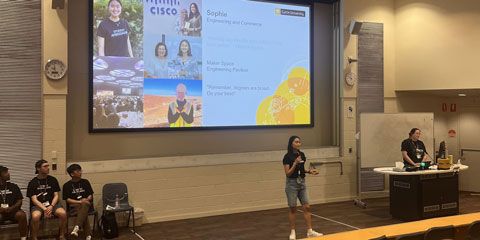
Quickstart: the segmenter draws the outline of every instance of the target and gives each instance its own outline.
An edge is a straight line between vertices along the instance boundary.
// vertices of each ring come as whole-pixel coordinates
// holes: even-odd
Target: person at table
[[[401,145],[401,150],[403,159],[405,166],[419,166],[421,162],[427,162],[433,160],[429,155],[423,142],[419,139],[421,135],[421,130],[417,128],[412,128],[409,134],[409,138],[404,140]]]

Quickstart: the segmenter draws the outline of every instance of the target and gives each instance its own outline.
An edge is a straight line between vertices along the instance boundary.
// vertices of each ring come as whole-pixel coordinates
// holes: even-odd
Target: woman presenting
[[[313,237],[322,236],[323,234],[317,232],[312,229],[311,213],[305,181],[305,173],[316,175],[319,173],[313,169],[305,170],[304,163],[305,165],[306,159],[305,154],[300,151],[301,141],[298,136],[291,136],[288,141],[287,152],[284,156],[283,163],[286,176],[286,183],[285,190],[287,197],[289,209],[289,219],[291,230],[289,237],[289,240],[296,240],[295,225],[295,221],[297,198],[299,199],[303,209],[303,213],[307,226],[307,237]]]
[[[125,19],[121,19],[120,16],[122,12],[122,4],[120,0],[110,0],[108,3],[108,9],[110,16],[99,24],[97,31],[98,49],[98,56],[112,56],[129,57],[133,57],[132,48],[129,36],[129,34],[131,31],[128,23]]]

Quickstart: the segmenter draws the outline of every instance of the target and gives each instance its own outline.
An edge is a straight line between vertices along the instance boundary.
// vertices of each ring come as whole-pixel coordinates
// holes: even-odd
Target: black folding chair
[[[103,206],[103,211],[111,211],[115,213],[118,212],[130,212],[127,221],[127,228],[129,225],[130,219],[132,216],[133,226],[133,232],[135,232],[135,224],[134,207],[129,204],[128,197],[128,190],[126,184],[122,183],[110,183],[103,186],[102,194]],[[107,210],[107,206],[111,206],[108,208]],[[116,204],[118,200],[118,205]]]
[[[455,239],[455,230],[454,226],[450,225],[449,226],[435,227],[430,228],[425,234],[425,240],[444,240]]]
[[[371,240],[388,240],[388,238],[384,235],[376,238],[368,239]]]
[[[0,229],[5,228],[9,228],[18,227],[18,224],[16,220],[1,220],[0,218]]]
[[[13,220],[0,220],[0,227],[13,227],[18,226],[18,224],[16,220],[12,219]]]
[[[12,219],[13,220],[0,220],[0,226],[6,226],[18,224],[16,220]]]
[[[425,233],[423,232],[418,232],[416,233],[404,234],[396,237],[395,239],[398,240],[423,240],[424,238]]]
[[[480,240],[480,220],[479,220],[470,224],[468,228],[467,233],[466,240]]]

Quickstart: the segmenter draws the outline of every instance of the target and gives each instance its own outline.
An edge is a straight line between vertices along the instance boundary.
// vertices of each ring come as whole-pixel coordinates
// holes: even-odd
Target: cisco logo
[[[148,4],[155,5],[151,7],[150,8],[150,13],[153,15],[170,15],[174,16],[178,14],[178,10],[174,7],[180,5],[180,1],[178,0],[145,0],[145,3]]]

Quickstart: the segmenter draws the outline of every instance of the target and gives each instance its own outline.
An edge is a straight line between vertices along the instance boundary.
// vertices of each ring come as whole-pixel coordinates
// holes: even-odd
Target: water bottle
[[[120,203],[119,202],[119,198],[118,194],[116,194],[115,199],[115,204],[114,208],[117,209],[119,208]]]

